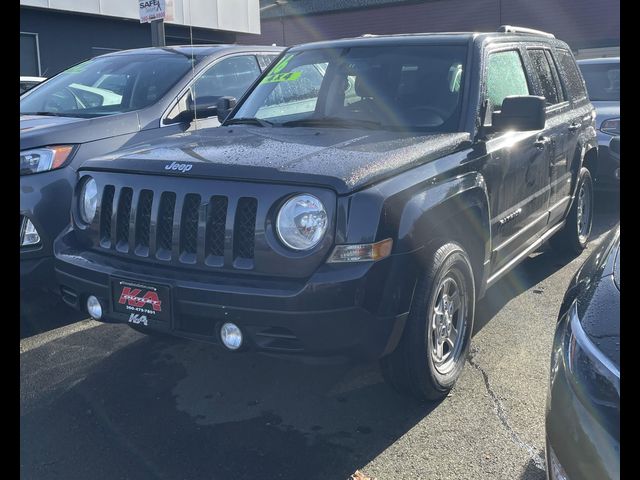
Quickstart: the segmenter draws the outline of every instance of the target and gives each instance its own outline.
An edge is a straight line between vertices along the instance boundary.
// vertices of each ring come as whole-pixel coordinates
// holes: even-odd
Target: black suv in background
[[[99,56],[70,68],[28,91],[20,97],[20,251],[21,291],[40,286],[55,288],[53,265],[53,239],[68,225],[73,186],[77,179],[77,169],[83,161],[127,146],[151,141],[159,137],[193,129],[218,126],[215,107],[218,97],[229,95],[240,96],[283,49],[278,47],[223,45],[200,45],[126,50]]]
[[[593,174],[597,161],[595,114],[569,46],[546,33],[506,26],[496,33],[451,33],[375,36],[314,43],[289,48],[226,116],[235,99],[221,98],[217,110],[224,123],[216,129],[167,137],[143,147],[119,151],[82,165],[72,207],[72,225],[55,241],[56,270],[64,300],[100,320],[126,323],[143,332],[159,332],[221,344],[233,352],[245,349],[301,355],[345,355],[380,359],[386,380],[424,400],[438,398],[448,393],[464,367],[473,328],[475,303],[489,287],[549,238],[558,247],[580,253],[589,239],[593,206]]]

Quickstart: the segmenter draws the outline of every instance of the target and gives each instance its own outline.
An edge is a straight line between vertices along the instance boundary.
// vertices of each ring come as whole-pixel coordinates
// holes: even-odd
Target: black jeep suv
[[[217,108],[224,125],[211,131],[182,133],[86,162],[79,171],[70,226],[55,242],[56,270],[64,300],[99,320],[128,323],[138,330],[164,333],[222,344],[229,350],[252,350],[309,355],[344,355],[380,358],[385,378],[398,388],[428,400],[445,395],[460,374],[468,351],[476,302],[488,288],[548,238],[559,247],[579,252],[585,247],[590,233],[593,198],[592,174],[597,162],[595,114],[569,46],[546,33],[504,26],[499,32],[370,36],[300,45],[284,51],[241,100],[221,98]]]

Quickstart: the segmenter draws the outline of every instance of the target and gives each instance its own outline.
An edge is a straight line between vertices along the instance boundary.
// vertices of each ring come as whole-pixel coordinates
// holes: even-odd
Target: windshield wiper
[[[273,126],[273,122],[265,120],[252,117],[243,117],[239,118],[234,118],[224,122],[224,125],[242,124],[246,124],[260,126],[262,127]]]
[[[310,126],[313,127],[338,127],[345,128],[354,127],[377,128],[382,128],[382,124],[379,122],[371,120],[359,119],[351,119],[340,117],[318,117],[314,118],[308,118],[289,121],[279,124],[284,127]]]

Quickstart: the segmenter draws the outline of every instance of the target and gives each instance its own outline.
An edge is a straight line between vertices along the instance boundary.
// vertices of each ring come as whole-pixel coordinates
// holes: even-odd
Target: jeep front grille
[[[253,264],[258,203],[255,197],[240,197],[231,205],[228,196],[214,195],[209,197],[194,193],[178,194],[168,191],[159,192],[146,189],[136,190],[130,187],[105,185],[102,192],[99,232],[101,248],[137,257],[165,261],[176,261],[182,264],[193,264],[200,263],[212,267],[222,267],[225,263],[225,254],[230,253],[234,268],[251,269]],[[227,242],[227,220],[230,215],[233,221],[232,242]],[[234,212],[229,212],[230,204]]]

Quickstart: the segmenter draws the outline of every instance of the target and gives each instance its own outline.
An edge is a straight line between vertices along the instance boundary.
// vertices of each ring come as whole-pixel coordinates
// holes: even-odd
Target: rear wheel
[[[467,254],[457,243],[447,243],[434,250],[422,276],[418,281],[416,293],[403,335],[396,350],[381,360],[381,367],[385,380],[398,390],[412,395],[421,400],[435,400],[446,396],[462,372],[469,349],[474,316],[475,300],[475,290],[471,265]]]
[[[574,254],[580,254],[587,246],[591,231],[593,214],[593,184],[591,175],[588,169],[582,168],[578,179],[577,192],[563,228],[559,233],[553,236],[550,240],[551,246],[557,250]]]

